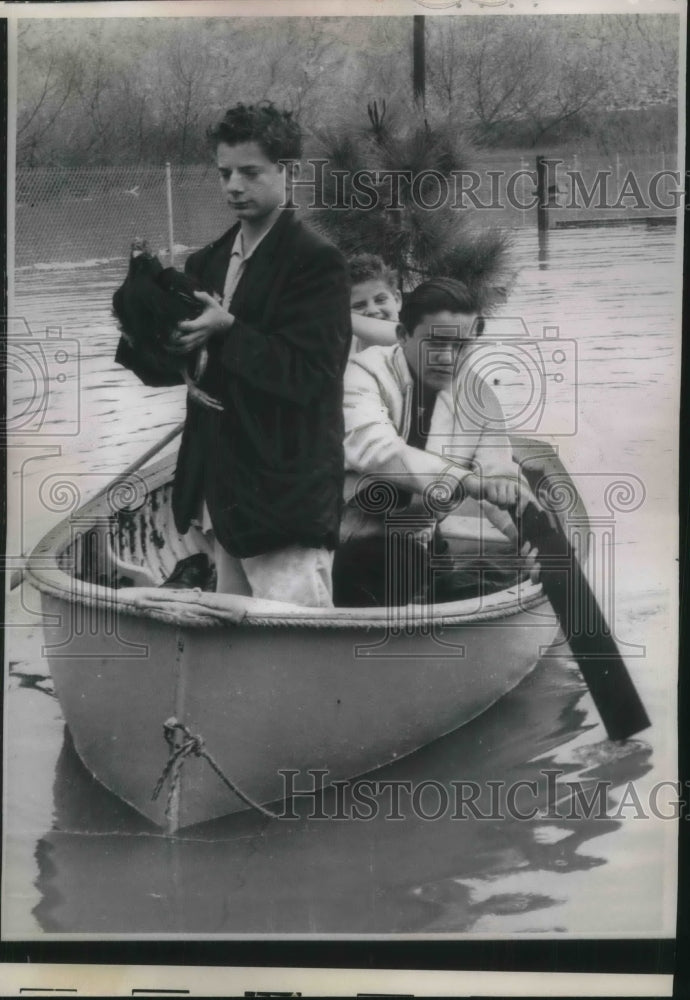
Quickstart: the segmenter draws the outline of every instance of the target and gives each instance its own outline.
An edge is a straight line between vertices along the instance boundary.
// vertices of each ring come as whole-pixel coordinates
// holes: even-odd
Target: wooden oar
[[[124,470],[116,475],[109,483],[96,493],[91,500],[95,500],[106,494],[130,475],[136,471],[157,454],[181,433],[184,426],[183,421],[171,430],[160,440]],[[24,569],[17,569],[10,576],[10,591],[20,585],[24,577]]]
[[[184,420],[172,429],[159,441],[149,449],[133,463],[120,473],[119,473],[105,486],[94,495],[90,502],[106,494],[135,471],[137,471],[147,462],[157,454],[181,433],[184,427]]]
[[[650,726],[650,721],[598,603],[581,568],[575,551],[556,516],[540,508],[530,500],[521,512],[511,511],[520,535],[520,546],[526,541],[538,549],[542,587],[558,618],[562,630],[591,694],[609,738],[613,740],[624,740]]]

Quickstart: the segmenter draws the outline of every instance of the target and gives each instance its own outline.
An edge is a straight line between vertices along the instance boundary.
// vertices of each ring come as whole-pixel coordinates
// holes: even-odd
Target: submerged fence
[[[134,237],[146,238],[155,252],[168,253],[171,221],[174,242],[183,256],[186,249],[201,245],[218,236],[226,220],[215,167],[209,166],[171,167],[172,220],[169,216],[165,167],[42,168],[16,171],[15,265],[17,269],[57,262],[76,265],[127,256]]]
[[[214,239],[232,222],[222,196],[214,164],[170,167],[172,217],[168,209],[166,166],[143,166],[17,169],[16,179],[15,265],[19,282],[22,270],[60,262],[64,270],[87,263],[125,258],[134,237],[146,238],[153,250],[167,256],[172,231],[176,265],[182,262],[188,251]],[[496,152],[472,159],[471,170],[480,180],[471,197],[465,197],[462,209],[481,225],[497,225],[509,228],[537,225],[536,207],[528,207],[534,191],[535,154]],[[676,170],[676,154],[659,151],[631,156],[586,156],[550,154],[561,163],[553,169],[558,188],[563,189],[570,170],[578,173],[587,189],[592,186],[601,170],[609,173],[611,195],[616,198],[631,173],[646,197],[653,179],[659,172]],[[629,197],[624,210],[626,217],[669,215],[669,209],[651,205],[644,209],[636,208]],[[657,194],[668,203],[674,184],[672,176],[657,182]],[[577,210],[578,217],[596,213],[595,206]],[[309,163],[304,165],[303,177],[310,177]],[[303,202],[307,194],[303,188],[297,201]],[[507,183],[513,176],[512,197]],[[450,197],[456,197],[457,190],[450,190]]]

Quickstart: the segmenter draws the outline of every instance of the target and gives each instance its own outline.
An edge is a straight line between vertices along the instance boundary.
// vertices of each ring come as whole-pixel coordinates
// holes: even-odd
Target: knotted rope
[[[165,811],[166,819],[170,820],[170,814],[174,795],[178,785],[184,759],[191,755],[205,759],[225,785],[247,805],[270,819],[277,819],[277,815],[256,802],[229,779],[206,749],[203,738],[199,735],[195,735],[183,724],[178,721],[174,716],[163,723],[163,734],[170,750],[170,755],[152,794],[152,801],[157,799],[167,779],[172,772]],[[184,738],[183,742],[175,746],[175,732],[181,733]]]

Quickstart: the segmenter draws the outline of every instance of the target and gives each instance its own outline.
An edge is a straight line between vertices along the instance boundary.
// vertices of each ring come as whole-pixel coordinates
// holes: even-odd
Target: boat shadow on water
[[[591,794],[597,781],[605,784],[606,796],[650,770],[651,749],[642,741],[592,743],[594,723],[582,701],[585,689],[572,662],[547,656],[523,682],[479,718],[411,755],[336,790],[332,786],[282,805],[285,817],[270,821],[254,812],[238,813],[166,835],[94,780],[76,755],[67,730],[54,779],[54,827],[41,838],[36,849],[41,900],[33,912],[44,932],[159,936],[169,934],[364,934],[485,932],[506,915],[533,912],[541,930],[566,931],[548,911],[564,899],[548,876],[581,871],[605,864],[605,857],[579,852],[583,845],[622,826],[597,808],[591,816],[574,810],[563,790],[574,780]],[[295,776],[295,788],[309,787],[309,774]],[[523,783],[510,802],[505,793]]]

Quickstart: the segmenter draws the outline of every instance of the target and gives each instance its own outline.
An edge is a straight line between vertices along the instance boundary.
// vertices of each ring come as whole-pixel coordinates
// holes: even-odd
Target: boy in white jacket
[[[390,558],[383,541],[392,524],[399,524],[411,561],[444,545],[440,524],[451,511],[475,519],[479,553],[485,515],[503,534],[509,550],[516,533],[507,508],[525,502],[530,492],[520,479],[503,426],[503,414],[495,394],[467,362],[470,350],[484,328],[477,301],[464,284],[448,277],[424,282],[405,298],[400,317],[403,329],[395,346],[370,348],[350,358],[345,375],[345,507],[334,571],[335,602],[342,605],[376,604],[397,603],[423,599],[446,600],[468,595],[469,580],[454,573],[455,584],[446,573],[445,596],[415,593],[419,581],[385,579]],[[506,573],[483,572],[485,590],[506,584]],[[534,553],[525,548],[526,565],[536,576]]]

